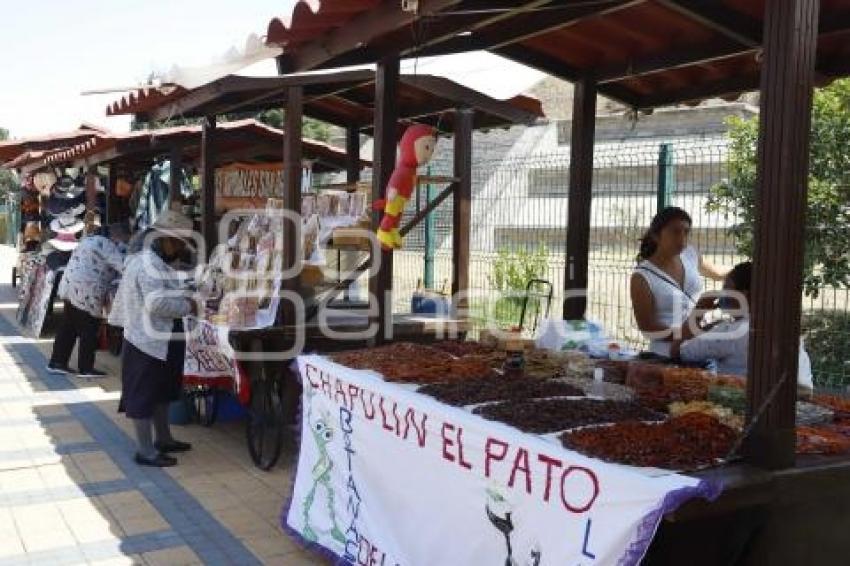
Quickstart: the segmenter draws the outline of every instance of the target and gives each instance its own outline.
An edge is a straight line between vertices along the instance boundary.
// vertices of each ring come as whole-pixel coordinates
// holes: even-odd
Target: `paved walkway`
[[[252,467],[245,443],[244,423],[218,423],[209,429],[197,426],[173,427],[176,437],[193,443],[194,450],[179,457],[179,465],[165,470],[139,467],[132,462],[133,449],[127,420],[116,412],[119,384],[116,359],[106,353],[98,352],[98,367],[111,373],[106,379],[91,380],[49,375],[44,370],[53,341],[23,339],[15,324],[16,294],[8,283],[0,285],[0,566],[19,564],[166,564],[277,564],[294,566],[325,563],[291,542],[278,526],[281,507],[289,492],[296,455],[291,440],[275,471],[262,472]],[[8,281],[15,252],[0,245],[0,279]],[[70,365],[77,364],[75,352]]]

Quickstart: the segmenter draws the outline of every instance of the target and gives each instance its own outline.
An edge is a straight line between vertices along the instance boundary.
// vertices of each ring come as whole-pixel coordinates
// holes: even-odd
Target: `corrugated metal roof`
[[[165,104],[184,95],[186,91],[183,87],[172,85],[164,85],[160,87],[145,87],[132,91],[129,94],[114,102],[107,107],[106,114],[110,116],[139,112],[143,112],[155,107]],[[129,107],[135,109],[128,112]]]
[[[267,44],[289,48],[293,48],[335,29],[342,27],[355,16],[373,9],[381,4],[381,0],[345,0],[341,1],[303,0],[298,0],[294,5],[289,15],[273,19],[269,22],[267,32]]]

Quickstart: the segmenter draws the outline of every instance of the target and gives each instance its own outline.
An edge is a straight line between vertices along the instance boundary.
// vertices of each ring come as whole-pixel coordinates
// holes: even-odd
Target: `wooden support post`
[[[206,116],[203,122],[202,130],[200,164],[201,174],[201,212],[202,218],[201,222],[202,234],[205,242],[207,257],[211,254],[213,249],[217,243],[215,203],[215,182],[216,152],[215,143],[216,121],[215,116]]]
[[[563,315],[565,320],[576,320],[584,318],[587,306],[589,250],[592,192],[593,161],[597,91],[596,85],[591,79],[582,79],[575,83],[573,106],[571,135],[568,206],[566,253],[565,296],[563,307]]]
[[[283,162],[283,200],[285,210],[301,215],[302,169],[303,87],[287,88],[287,105],[285,111]],[[285,218],[283,237],[283,271],[290,271],[299,264],[299,256],[302,252],[302,245],[300,239],[300,228]],[[285,299],[281,301],[280,321],[284,324],[294,324],[294,305],[291,300]],[[300,273],[283,280],[282,289],[300,294]]]
[[[347,127],[346,132],[346,152],[347,156],[346,177],[347,184],[356,184],[360,179],[360,132],[357,126],[352,125]]]
[[[748,400],[747,419],[758,419],[744,445],[745,457],[750,464],[775,469],[793,466],[795,459],[795,410],[801,313],[805,215],[807,194],[809,143],[819,10],[819,0],[775,0],[765,4],[764,51],[761,78],[761,103],[755,212],[754,255],[749,362],[747,386]]]
[[[455,111],[454,152],[454,176],[458,179],[453,194],[453,233],[452,246],[453,262],[452,295],[461,299],[454,301],[454,308],[465,309],[468,303],[466,293],[469,287],[472,181],[472,155],[474,110],[466,108]]]
[[[182,147],[175,145],[170,148],[169,163],[169,170],[170,174],[169,179],[170,197],[171,205],[172,209],[180,210],[180,206],[183,201],[180,186],[182,179]]]
[[[382,199],[396,161],[398,111],[397,94],[399,79],[399,58],[394,56],[382,60],[378,63],[375,82],[374,139],[372,189],[372,200]],[[378,331],[374,342],[381,344],[391,338],[385,333],[392,320],[392,302],[387,300],[387,293],[392,291],[393,263],[393,252],[381,251],[377,273],[370,277],[369,287],[372,300],[376,300],[378,313],[374,322],[378,322]],[[372,230],[377,230],[381,217],[381,211],[374,211],[372,218]]]
[[[116,187],[118,178],[117,174],[117,170],[114,164],[109,164],[108,185],[106,188],[106,210],[104,214],[104,221],[106,225],[119,221],[119,200],[116,194]]]

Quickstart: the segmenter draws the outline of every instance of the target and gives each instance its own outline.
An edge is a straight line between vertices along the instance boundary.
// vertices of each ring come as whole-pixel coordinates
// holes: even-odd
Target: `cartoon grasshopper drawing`
[[[309,392],[309,388],[305,388],[305,401],[308,405],[307,425],[310,430],[319,452],[319,457],[312,470],[312,485],[303,504],[303,518],[304,522],[303,537],[309,541],[316,542],[318,538],[316,533],[310,524],[310,512],[317,492],[320,487],[324,488],[326,495],[326,504],[331,519],[332,527],[330,534],[335,540],[342,544],[346,544],[346,538],[337,523],[334,501],[335,496],[331,481],[331,474],[334,464],[329,455],[328,447],[334,438],[335,431],[331,423],[331,414],[325,413],[314,420],[312,401],[313,393]]]

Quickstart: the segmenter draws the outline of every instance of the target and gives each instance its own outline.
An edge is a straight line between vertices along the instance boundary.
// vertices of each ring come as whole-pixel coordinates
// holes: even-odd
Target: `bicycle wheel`
[[[254,383],[252,388],[248,424],[246,431],[248,446],[251,457],[255,465],[262,470],[269,470],[277,463],[281,452],[283,436],[283,415],[278,382],[262,379]]]

